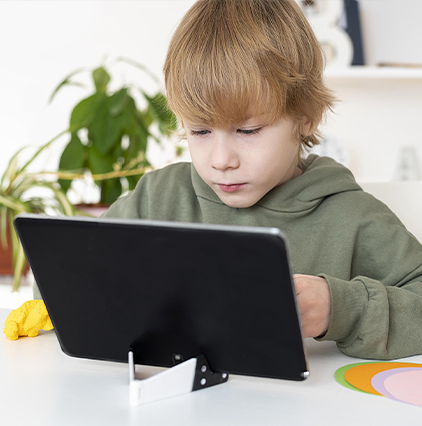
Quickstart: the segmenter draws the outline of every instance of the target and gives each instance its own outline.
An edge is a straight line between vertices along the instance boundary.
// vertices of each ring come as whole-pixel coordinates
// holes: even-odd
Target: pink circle
[[[418,369],[416,370],[398,373],[385,378],[384,385],[387,391],[396,399],[400,401],[416,405],[422,406],[422,369]]]
[[[406,367],[404,368],[397,368],[386,370],[376,374],[372,377],[371,384],[372,386],[378,393],[391,399],[397,399],[387,391],[384,385],[384,382],[389,376],[404,372],[416,370],[421,369],[417,367]]]

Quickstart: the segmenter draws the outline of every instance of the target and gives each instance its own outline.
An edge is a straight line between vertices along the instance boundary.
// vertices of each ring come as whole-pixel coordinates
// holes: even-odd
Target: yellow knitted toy
[[[8,316],[5,323],[4,334],[11,340],[15,340],[22,336],[34,337],[38,335],[40,328],[47,331],[54,329],[43,300],[32,300],[26,302],[19,308],[11,312]]]

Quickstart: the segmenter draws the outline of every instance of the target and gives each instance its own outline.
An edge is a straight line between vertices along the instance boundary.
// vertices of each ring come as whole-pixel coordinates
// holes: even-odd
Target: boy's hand
[[[53,326],[43,300],[32,300],[26,302],[19,308],[11,312],[8,316],[5,323],[4,334],[11,340],[15,340],[22,336],[34,337],[38,335],[39,330],[43,329],[47,331],[53,329]]]
[[[331,305],[331,300],[329,288],[327,281],[321,277],[307,275],[295,274],[293,276],[299,310],[301,318],[303,333],[303,337],[319,337],[327,332],[330,321]]]

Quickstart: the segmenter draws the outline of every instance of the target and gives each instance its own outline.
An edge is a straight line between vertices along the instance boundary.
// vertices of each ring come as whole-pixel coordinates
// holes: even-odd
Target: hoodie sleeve
[[[392,359],[410,356],[422,353],[422,244],[405,228],[394,214],[386,208],[382,208],[375,214],[369,214],[361,223],[357,231],[350,280],[341,279],[323,274],[319,274],[328,281],[331,295],[331,321],[327,333],[316,340],[334,340],[341,351],[348,355],[361,358]]]

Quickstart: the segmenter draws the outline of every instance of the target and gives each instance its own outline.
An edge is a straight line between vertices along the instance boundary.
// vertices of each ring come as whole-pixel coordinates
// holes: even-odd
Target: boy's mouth
[[[241,183],[239,184],[218,184],[218,185],[222,191],[227,192],[234,192],[240,190],[245,184],[246,183]]]

